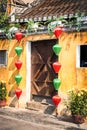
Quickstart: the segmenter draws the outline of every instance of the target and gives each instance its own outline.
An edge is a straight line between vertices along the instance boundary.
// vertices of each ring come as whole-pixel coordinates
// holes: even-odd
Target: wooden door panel
[[[32,95],[52,96],[55,91],[54,88],[53,84],[53,80],[56,76],[56,75],[52,67],[52,64],[53,62],[58,60],[57,58],[59,57],[55,56],[54,51],[53,53],[52,47],[56,42],[56,40],[46,40],[44,41],[40,41],[32,42],[31,47],[31,65],[32,63],[31,68],[31,91]]]
[[[45,96],[50,96],[54,95],[54,90],[52,82],[45,82],[33,81],[32,84],[33,88],[32,86],[32,94],[35,95],[39,95],[42,96],[40,95]]]

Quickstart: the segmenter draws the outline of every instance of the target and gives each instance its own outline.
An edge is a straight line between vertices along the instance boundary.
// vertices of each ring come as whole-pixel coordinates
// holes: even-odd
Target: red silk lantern
[[[61,67],[61,64],[58,62],[54,62],[52,65],[55,72],[56,73],[58,73]]]
[[[15,62],[15,66],[16,66],[19,71],[22,65],[22,61],[18,60]]]
[[[22,90],[19,88],[18,87],[15,91],[15,93],[18,99],[19,99],[22,93]]]
[[[23,36],[24,35],[20,32],[16,32],[18,33],[15,33],[15,37],[18,41],[19,42],[20,42]]]
[[[52,100],[55,106],[58,106],[61,101],[61,97],[57,95],[56,95],[52,97]]]
[[[57,39],[58,37],[59,39],[59,35],[60,36],[62,32],[62,28],[58,27],[56,27],[53,32]]]

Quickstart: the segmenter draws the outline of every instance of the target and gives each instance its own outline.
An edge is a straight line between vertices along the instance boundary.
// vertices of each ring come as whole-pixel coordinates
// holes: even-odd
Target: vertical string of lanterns
[[[18,60],[15,62],[15,65],[18,71],[20,71],[21,68],[22,67],[22,61],[19,58],[23,50],[22,47],[18,46],[15,48],[15,51],[18,57]],[[20,43],[21,40],[23,36],[23,34],[20,32],[15,33],[15,38],[16,38],[16,40]],[[15,76],[15,81],[16,81],[16,83],[19,85],[22,79],[22,76],[19,73]],[[22,89],[19,88],[16,88],[15,93],[17,97],[19,99],[22,93]],[[19,102],[18,102],[18,107],[19,107]],[[18,101],[19,101],[19,100]]]
[[[54,104],[56,107],[56,117],[58,113],[57,112],[57,107],[61,101],[61,97],[58,95],[54,95],[52,98],[52,100]],[[58,56],[62,48],[61,45],[58,44],[58,42],[57,40],[57,44],[53,45],[53,47],[52,48],[56,56]],[[53,80],[53,84],[56,91],[58,91],[61,84],[61,83],[60,79],[56,78],[54,79]],[[58,74],[59,71],[61,67],[61,63],[57,62],[54,62],[52,65],[53,68],[56,74]],[[55,36],[57,39],[58,40],[58,39],[62,33],[62,28],[58,27],[57,26],[54,30],[54,32],[53,32]]]

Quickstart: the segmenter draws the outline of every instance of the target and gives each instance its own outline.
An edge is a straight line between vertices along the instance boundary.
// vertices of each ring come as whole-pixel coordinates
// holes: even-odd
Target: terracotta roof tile
[[[33,18],[31,19],[42,17],[40,18],[46,17],[53,16],[51,17],[56,16],[65,15],[74,14],[78,12],[79,11],[87,13],[87,0],[45,0],[41,1],[37,6],[30,8],[32,9],[27,9],[20,17],[20,19],[29,18],[27,19],[31,18]]]

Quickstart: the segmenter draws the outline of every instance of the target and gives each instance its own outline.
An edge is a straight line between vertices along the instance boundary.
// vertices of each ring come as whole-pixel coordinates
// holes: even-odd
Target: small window
[[[83,45],[79,45],[77,46],[77,50],[76,53],[77,51],[76,60],[76,66],[79,67],[87,67],[87,44]]]
[[[0,66],[6,66],[7,64],[7,50],[0,50]]]

